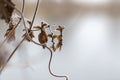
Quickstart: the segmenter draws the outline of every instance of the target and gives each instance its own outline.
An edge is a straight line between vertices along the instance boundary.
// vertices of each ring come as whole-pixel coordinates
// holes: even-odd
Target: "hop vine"
[[[51,67],[51,63],[53,55],[53,51],[54,52],[59,49],[60,50],[62,49],[63,41],[63,33],[64,27],[60,26],[61,25],[57,26],[56,27],[56,31],[60,32],[58,33],[60,34],[55,34],[51,29],[52,25],[51,27],[48,23],[44,22],[40,22],[40,25],[33,25],[33,24],[35,20],[36,14],[37,16],[37,12],[39,5],[39,0],[37,0],[37,2],[35,10],[33,17],[33,19],[31,20],[27,20],[27,24],[30,24],[27,26],[24,17],[25,19],[24,12],[25,0],[23,0],[22,9],[21,11],[17,9],[13,3],[12,4],[11,0],[0,0],[0,4],[1,4],[5,6],[0,6],[0,10],[2,8],[4,8],[7,13],[8,10],[9,14],[3,14],[4,11],[1,11],[0,14],[2,14],[2,15],[1,19],[5,19],[6,22],[8,22],[8,29],[6,29],[6,31],[4,35],[5,39],[1,45],[0,46],[1,48],[5,42],[14,42],[15,39],[16,41],[16,35],[17,37],[16,33],[18,32],[16,32],[18,25],[19,27],[20,22],[22,22],[24,26],[23,31],[23,35],[21,36],[22,40],[20,42],[15,48],[10,55],[7,60],[6,63],[2,64],[2,61],[0,61],[0,73],[1,75],[3,71],[7,65],[7,63],[11,60],[12,56],[13,56],[20,46],[24,41],[31,42],[42,47],[44,48],[42,49],[48,49],[50,52],[50,58],[48,66],[49,71],[52,76],[64,78],[67,80],[68,80],[68,77],[67,76],[63,76],[57,75],[56,74],[52,72]],[[11,15],[12,15],[13,10],[16,10],[19,14],[18,20],[16,23],[14,20]],[[34,31],[35,32],[38,31],[39,33],[38,35],[34,35]],[[38,41],[34,41],[35,36],[36,37],[38,38]],[[49,41],[53,44],[49,45],[48,46]],[[6,7],[7,6],[10,10],[5,9]],[[1,60],[2,60],[1,56],[0,59]],[[52,33],[47,33],[50,32]],[[56,40],[58,41],[55,41]]]

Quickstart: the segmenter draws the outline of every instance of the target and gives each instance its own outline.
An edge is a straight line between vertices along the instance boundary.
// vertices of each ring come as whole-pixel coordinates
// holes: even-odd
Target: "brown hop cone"
[[[41,26],[34,26],[35,29],[36,27],[36,29],[41,31],[38,36],[39,43],[40,42],[43,46],[44,49],[45,47],[45,46],[48,40],[48,38],[47,34],[45,30],[45,26],[47,26],[47,24],[42,22],[41,21]]]
[[[43,46],[46,42],[47,44],[48,39],[47,35],[45,31],[42,31],[38,36],[39,43],[40,42]],[[42,47],[45,48],[45,46]]]

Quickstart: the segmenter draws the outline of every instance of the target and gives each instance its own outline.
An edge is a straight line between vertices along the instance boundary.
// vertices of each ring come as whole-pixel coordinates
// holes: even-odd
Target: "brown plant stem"
[[[18,49],[25,39],[25,37],[24,37],[17,46],[14,50],[10,55],[6,62],[0,70],[0,75],[2,73],[5,67],[12,57],[15,53],[17,49]]]
[[[30,30],[31,30],[35,19],[38,8],[39,4],[39,0],[37,0],[37,3],[34,14],[32,21],[30,28]]]

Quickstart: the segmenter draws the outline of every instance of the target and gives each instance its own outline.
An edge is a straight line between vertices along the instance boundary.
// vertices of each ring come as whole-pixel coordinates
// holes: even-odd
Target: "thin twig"
[[[39,4],[39,0],[37,0],[37,3],[34,14],[32,21],[30,28],[30,30],[31,30],[35,19],[38,8]]]
[[[25,2],[25,0],[23,0],[22,10],[22,14],[24,12]]]

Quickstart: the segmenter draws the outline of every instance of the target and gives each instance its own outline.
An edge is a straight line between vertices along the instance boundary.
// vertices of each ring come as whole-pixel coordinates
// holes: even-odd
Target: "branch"
[[[32,27],[34,22],[35,18],[38,8],[39,4],[39,0],[37,0],[37,3],[34,15],[32,21],[30,28],[30,31]]]

